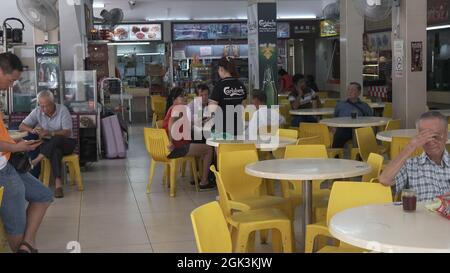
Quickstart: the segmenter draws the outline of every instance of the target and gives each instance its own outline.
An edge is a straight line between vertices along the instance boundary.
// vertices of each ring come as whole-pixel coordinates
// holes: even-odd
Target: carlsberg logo
[[[57,54],[57,48],[55,47],[37,47],[36,52],[39,54],[44,55]]]
[[[275,28],[276,26],[276,22],[273,20],[269,21],[261,20],[259,22],[259,26],[262,28]]]

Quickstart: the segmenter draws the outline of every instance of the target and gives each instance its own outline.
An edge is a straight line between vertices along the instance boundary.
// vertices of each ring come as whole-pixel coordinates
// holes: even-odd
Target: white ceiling
[[[248,0],[136,0],[136,6],[131,9],[128,0],[94,0],[94,3],[101,3],[105,4],[105,9],[119,8],[123,9],[125,16],[125,21],[140,21],[148,19],[155,20],[190,20],[235,19],[246,19]],[[324,5],[332,0],[277,0],[277,13],[280,18],[295,18],[321,16]],[[101,9],[95,9],[95,14],[97,17]]]

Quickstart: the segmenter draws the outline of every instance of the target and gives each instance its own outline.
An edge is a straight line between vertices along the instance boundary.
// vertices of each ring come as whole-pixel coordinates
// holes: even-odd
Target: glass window
[[[450,29],[443,29],[445,30],[428,31],[428,48],[427,79],[427,89],[430,91],[446,91],[450,92],[450,77],[447,75],[450,75]]]

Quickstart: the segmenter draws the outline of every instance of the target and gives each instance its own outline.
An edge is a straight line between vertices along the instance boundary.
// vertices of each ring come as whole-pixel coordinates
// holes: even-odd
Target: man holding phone
[[[382,184],[388,186],[395,186],[397,194],[406,189],[410,189],[416,192],[418,201],[429,201],[441,195],[450,195],[450,157],[446,147],[446,143],[448,139],[448,127],[447,118],[438,112],[427,112],[421,116],[416,125],[419,133],[409,144],[384,170],[379,179]],[[419,148],[423,148],[425,152],[422,156],[414,158],[410,158],[414,151]]]
[[[40,154],[31,162],[34,167],[42,161],[44,157],[50,160],[52,169],[52,173],[55,179],[55,198],[64,198],[62,186],[62,176],[61,172],[63,156],[72,154],[76,146],[76,140],[72,138],[72,119],[68,109],[63,105],[55,104],[52,91],[42,91],[37,96],[39,107],[33,110],[27,118],[22,123],[19,128],[21,131],[25,131],[39,136],[44,142],[40,148]]]

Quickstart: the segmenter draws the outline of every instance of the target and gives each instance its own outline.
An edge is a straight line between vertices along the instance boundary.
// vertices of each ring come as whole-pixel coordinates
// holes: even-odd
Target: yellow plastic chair
[[[412,139],[408,137],[393,137],[392,140],[391,145],[390,156],[391,160],[392,160],[396,159],[398,155],[402,152]],[[412,157],[419,156],[424,152],[422,148],[418,148],[411,156]]]
[[[9,252],[9,246],[6,238],[6,234],[4,230],[3,222],[2,221],[0,217],[0,253],[5,253]],[[0,207],[1,207],[4,188],[2,187],[0,187]]]
[[[208,203],[197,208],[191,212],[191,220],[196,241],[197,248],[199,253],[232,253],[233,247],[230,233],[228,229],[228,225],[219,203],[215,201],[215,202]]]
[[[378,178],[381,173],[383,167],[384,157],[380,155],[375,153],[371,153],[368,158],[367,163],[372,168],[371,172],[367,174],[362,177],[362,181],[375,182]]]
[[[384,128],[380,128],[380,131],[390,131],[397,130],[401,129],[401,120],[399,119],[395,120],[390,120]],[[390,152],[390,143],[388,142],[382,142],[383,148],[384,146],[385,153],[389,154]]]
[[[344,149],[332,149],[332,138],[329,130],[327,126],[323,124],[313,123],[301,123],[299,127],[299,138],[315,137],[318,136],[321,138],[321,144],[325,145],[327,149],[329,158],[333,158],[338,157],[342,159],[344,158]]]
[[[388,118],[393,118],[393,107],[392,103],[385,103],[385,107],[383,113],[383,117]]]
[[[279,109],[281,117],[282,116],[283,116],[286,122],[285,124],[285,128],[289,128],[291,125],[292,120],[292,116],[290,115],[291,107],[290,103],[289,102],[286,104],[281,104]]]
[[[314,241],[319,236],[323,236],[333,238],[328,229],[328,225],[333,216],[342,211],[352,208],[368,205],[389,203],[393,202],[392,197],[392,192],[390,187],[386,187],[380,184],[375,183],[355,182],[335,182],[332,188],[327,211],[327,218],[326,222],[308,225],[306,229],[306,253],[312,253],[314,249]],[[366,250],[363,250],[340,242],[339,247],[327,246],[319,250],[319,252],[363,252]]]
[[[328,97],[328,92],[323,91],[321,92],[317,92],[315,93],[316,95],[317,96],[321,99],[327,99]]]
[[[71,185],[77,184],[79,192],[84,190],[83,181],[80,168],[79,161],[79,156],[75,154],[71,154],[73,155],[63,156],[62,163],[66,165],[68,168]],[[44,184],[44,185],[48,187],[50,182],[51,170],[51,165],[50,161],[45,157],[41,162],[41,168],[40,179]]]
[[[337,99],[326,99],[322,106],[324,108],[335,108],[339,102],[339,100]]]
[[[279,129],[278,131],[278,135],[281,139],[281,137],[285,138],[298,139],[298,130],[286,129]],[[271,152],[275,159],[280,159],[284,158],[284,156],[285,148],[280,148]]]
[[[319,158],[324,159],[328,158],[328,154],[324,145],[299,145],[295,146],[286,146],[285,159],[300,158]],[[330,192],[329,189],[321,189],[321,181],[313,181],[313,198],[314,222],[324,219],[326,212],[327,201]],[[283,197],[289,198],[293,208],[294,208],[302,204],[302,186],[300,181],[281,181]]]
[[[322,142],[320,136],[311,136],[313,137],[299,138],[296,144],[297,145],[322,145]]]
[[[166,98],[163,97],[159,95],[152,95],[151,97],[150,95],[151,101],[151,109],[153,113],[152,122],[152,127],[156,129],[156,121],[164,119],[165,115],[166,105]]]
[[[151,162],[149,170],[149,178],[147,187],[146,191],[148,195],[150,192],[151,185],[153,181],[154,171],[157,162],[162,163],[166,165],[166,172],[169,172],[170,176],[170,197],[176,197],[176,177],[177,167],[185,161],[189,162],[191,166],[194,179],[197,191],[199,190],[197,173],[196,161],[194,157],[185,157],[174,159],[168,159],[167,157],[170,152],[168,147],[169,141],[166,131],[164,129],[144,128],[144,137],[146,148],[148,152],[151,157]]]
[[[256,145],[254,144],[235,144],[229,143],[231,144],[219,144],[219,146],[217,150],[217,166],[219,171],[220,171],[221,163],[220,161],[221,157],[220,155],[227,152],[246,151],[257,151]]]
[[[357,140],[358,148],[352,149],[351,159],[356,161],[358,154],[364,162],[367,162],[368,158],[371,153],[384,154],[385,151],[383,146],[379,146],[376,140],[376,138],[372,128],[371,127],[359,128],[355,130],[356,140]]]
[[[265,208],[242,211],[232,213],[233,207],[230,201],[228,192],[229,192],[227,185],[222,178],[221,173],[217,172],[214,166],[211,166],[211,171],[215,174],[219,195],[219,202],[226,219],[231,228],[231,234],[234,252],[241,253],[246,252],[250,252],[254,251],[255,232],[258,231],[272,230],[272,240],[274,252],[282,251],[286,253],[293,252],[295,240],[293,236],[292,221],[283,211],[275,208]]]
[[[156,129],[163,129],[163,122],[165,121],[161,120],[158,120],[155,125],[156,125]]]

